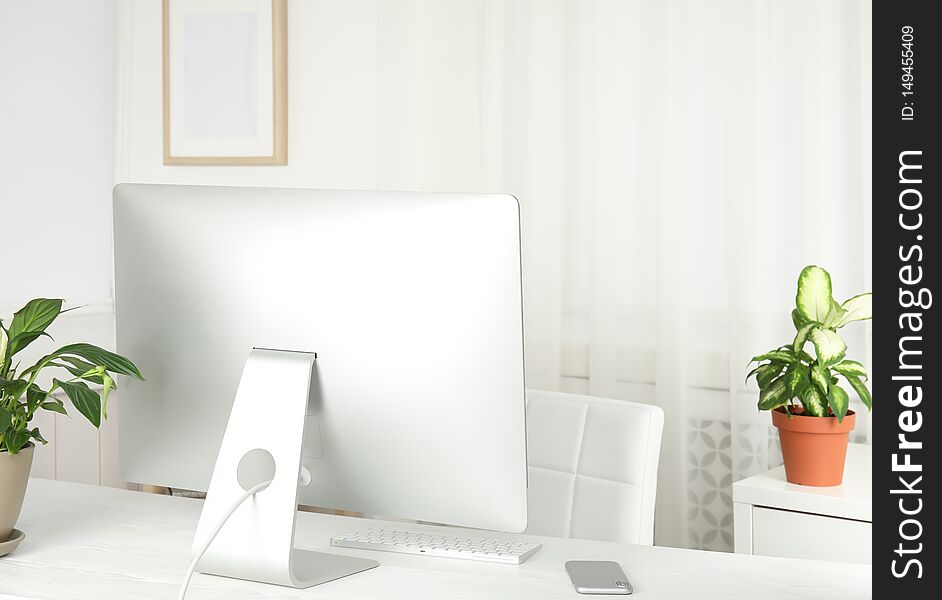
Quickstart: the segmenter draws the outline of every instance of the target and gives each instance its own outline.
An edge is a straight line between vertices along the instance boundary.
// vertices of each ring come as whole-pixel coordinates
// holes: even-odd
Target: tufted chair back
[[[653,545],[654,514],[659,453],[664,420],[663,411],[657,406],[564,393],[527,390],[527,423],[529,486],[528,493],[528,533],[561,537],[570,537]]]

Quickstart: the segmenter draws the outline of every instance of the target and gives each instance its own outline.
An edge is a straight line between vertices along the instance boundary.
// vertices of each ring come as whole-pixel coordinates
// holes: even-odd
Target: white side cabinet
[[[849,444],[843,484],[835,487],[811,487],[787,483],[783,466],[735,483],[733,487],[735,553],[871,564],[872,508],[872,457],[870,445]]]

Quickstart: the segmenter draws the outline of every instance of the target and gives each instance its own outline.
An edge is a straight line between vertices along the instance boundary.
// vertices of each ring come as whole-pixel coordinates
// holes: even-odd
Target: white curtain
[[[748,358],[792,339],[790,316],[798,271],[812,262],[830,269],[839,300],[870,289],[870,3],[851,0],[731,0],[725,1],[533,0],[437,1],[379,2],[377,9],[377,87],[376,188],[511,191],[522,204],[528,386],[659,404],[667,415],[659,481],[655,543],[718,550],[732,550],[731,483],[780,463],[777,437],[766,414],[756,413],[757,389],[743,383]],[[855,324],[845,330],[851,356],[869,364],[870,324]],[[867,441],[870,421],[862,414],[855,439]]]

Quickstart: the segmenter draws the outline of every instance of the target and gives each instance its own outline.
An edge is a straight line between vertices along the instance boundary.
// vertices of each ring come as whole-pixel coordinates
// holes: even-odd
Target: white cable
[[[178,600],[185,600],[186,592],[193,574],[197,565],[211,544],[233,513],[250,497],[268,487],[272,482],[272,480],[268,480],[257,485],[249,489],[232,504],[220,520],[199,550],[191,561],[188,567],[178,595]]]

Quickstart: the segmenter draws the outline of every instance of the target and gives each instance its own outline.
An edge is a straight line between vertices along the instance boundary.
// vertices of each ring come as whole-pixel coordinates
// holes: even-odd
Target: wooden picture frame
[[[162,30],[163,58],[163,161],[165,165],[287,165],[287,41],[286,0],[163,0]]]

